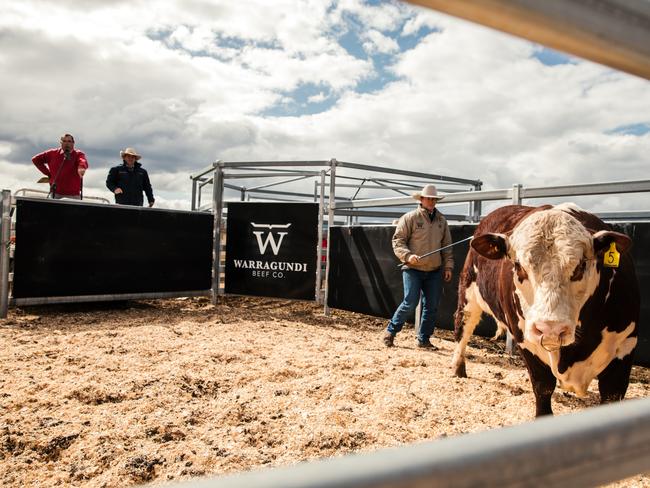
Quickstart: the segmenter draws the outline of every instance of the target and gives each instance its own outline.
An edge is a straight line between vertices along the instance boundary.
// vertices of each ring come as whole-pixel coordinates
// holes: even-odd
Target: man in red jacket
[[[66,198],[81,199],[82,179],[88,166],[85,154],[81,151],[74,149],[74,137],[70,134],[64,134],[60,139],[60,143],[61,147],[47,150],[34,156],[31,160],[37,168],[45,175],[49,178],[51,198]]]

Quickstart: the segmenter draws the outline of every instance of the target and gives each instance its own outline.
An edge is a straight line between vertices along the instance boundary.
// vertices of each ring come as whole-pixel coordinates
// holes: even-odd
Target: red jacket
[[[63,150],[59,148],[50,149],[38,154],[31,159],[34,165],[44,174],[50,178],[50,185],[56,184],[56,194],[60,195],[73,196],[80,195],[81,187],[81,179],[78,173],[78,167],[88,168],[88,164],[84,153],[74,149],[70,152],[68,161],[64,159],[64,154]]]

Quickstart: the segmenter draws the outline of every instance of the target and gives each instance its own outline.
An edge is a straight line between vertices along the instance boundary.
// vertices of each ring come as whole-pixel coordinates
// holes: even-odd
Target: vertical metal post
[[[247,192],[246,194],[246,189],[245,187],[241,187],[240,190],[240,201],[244,202],[245,200],[246,202],[246,198]]]
[[[515,205],[520,205],[522,202],[522,185],[520,184],[514,184],[512,190],[512,204]]]
[[[212,302],[215,306],[218,300],[221,270],[220,262],[221,246],[221,234],[223,206],[224,174],[222,161],[213,162],[214,169],[213,176],[213,206],[214,228],[214,237],[213,248],[214,252],[213,267],[212,296]]]
[[[473,201],[472,204],[472,222],[479,222],[480,220],[482,209],[482,201]],[[482,183],[480,182],[474,186],[474,191],[480,192],[482,188]]]
[[[322,242],[324,233],[323,230],[324,195],[325,179],[326,172],[323,169],[320,173],[320,196],[318,201],[319,205],[318,214],[318,240],[317,247],[316,270],[315,295],[316,303],[321,304],[322,300],[321,292],[322,280],[322,249],[323,251]],[[317,182],[315,182],[315,192],[317,188]]]
[[[522,184],[514,184],[512,190],[512,205],[520,205],[522,201]],[[514,346],[513,339],[512,335],[508,329],[506,336],[506,352],[511,355],[513,354],[514,350]]]
[[[1,210],[0,239],[0,318],[6,318],[8,313],[9,289],[9,270],[10,248],[11,226],[11,217],[10,213],[11,205],[11,194],[10,190],[2,190]]]
[[[197,209],[196,201],[197,183],[196,179],[190,177],[192,181],[191,196],[191,210],[193,211]]]
[[[326,316],[330,316],[330,310],[328,304],[329,272],[330,266],[330,255],[331,243],[330,232],[331,228],[334,223],[335,199],[335,191],[336,169],[337,163],[336,159],[330,159],[330,180],[328,206],[328,224],[327,241],[326,262],[325,281],[324,306],[324,312]]]

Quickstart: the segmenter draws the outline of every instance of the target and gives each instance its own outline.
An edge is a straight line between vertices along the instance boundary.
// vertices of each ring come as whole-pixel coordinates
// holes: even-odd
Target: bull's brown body
[[[527,365],[536,401],[536,416],[552,414],[551,397],[558,379],[561,387],[584,395],[590,382],[596,377],[602,403],[623,399],[627,389],[637,334],[640,301],[638,285],[632,260],[626,250],[631,243],[626,236],[612,232],[609,226],[593,215],[572,206],[545,207],[505,206],[489,214],[478,226],[460,277],[458,307],[455,318],[456,351],[454,357],[455,375],[466,376],[464,352],[468,340],[483,313],[492,315],[499,326],[510,331]],[[544,225],[566,219],[575,227],[580,227],[576,240],[583,239],[580,245],[571,241],[573,229],[567,231],[559,224],[561,235],[556,246],[553,239],[554,226],[541,237],[531,232],[541,243],[528,252],[528,270],[519,263],[523,252],[515,247],[527,241],[523,223],[532,216]],[[579,302],[575,305],[577,321],[556,334],[559,344],[555,350],[549,350],[544,343],[544,333],[551,337],[550,327],[563,321],[556,317],[553,307],[560,308],[567,299]],[[604,267],[602,257],[612,241],[621,249],[620,263],[617,268]],[[582,261],[571,262],[573,273],[562,269],[560,262],[568,246],[583,246],[578,249],[568,249],[583,254]],[[525,302],[527,296],[539,301],[540,287],[554,295],[540,306]],[[554,320],[539,320],[537,324],[531,324],[529,315],[539,309]],[[547,276],[559,276],[557,286],[561,292],[570,291],[567,296],[553,292],[553,284],[543,283]],[[578,278],[591,280],[581,288]],[[580,288],[577,298],[569,293]],[[541,335],[541,342],[529,330]],[[534,276],[531,269],[542,270]]]

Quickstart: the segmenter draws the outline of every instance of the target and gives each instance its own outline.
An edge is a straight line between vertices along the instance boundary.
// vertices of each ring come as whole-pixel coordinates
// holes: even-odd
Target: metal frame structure
[[[363,224],[363,219],[373,219],[372,223],[386,224],[404,214],[403,206],[415,204],[409,193],[420,188],[426,183],[432,182],[442,187],[445,198],[441,205],[466,204],[467,211],[463,214],[444,212],[448,220],[475,223],[480,220],[483,202],[508,201],[517,205],[529,199],[650,192],[650,180],[642,180],[541,187],[525,187],[518,183],[507,189],[482,190],[482,181],[333,160],[327,161],[278,161],[234,162],[218,161],[190,176],[192,183],[192,210],[214,210],[215,226],[212,299],[214,304],[222,292],[220,286],[222,275],[221,262],[222,240],[228,200],[226,191],[230,192],[230,201],[279,201],[294,202],[310,200],[319,203],[319,239],[317,257],[323,256],[322,239],[331,224]],[[315,300],[324,305],[327,314],[327,288],[322,285],[329,273],[330,257],[328,248],[325,252],[325,270],[318,265],[315,280]],[[650,209],[629,212],[605,212],[597,215],[609,221],[650,221]],[[213,184],[212,201],[208,204],[201,204],[202,189]],[[312,194],[296,189],[296,184],[304,184],[310,178],[314,179]],[[397,193],[401,196],[360,198],[364,191],[375,193]],[[228,184],[226,180],[253,181],[251,186]],[[507,339],[507,349],[512,350],[511,338]],[[362,172],[361,176],[349,172]]]
[[[342,161],[333,159],[326,161],[266,161],[236,162],[218,161],[190,176],[192,184],[192,210],[213,210],[215,222],[212,300],[215,304],[221,292],[220,287],[222,275],[221,264],[222,238],[227,204],[225,192],[230,191],[233,199],[239,201],[312,201],[319,204],[318,233],[319,237],[315,283],[315,300],[327,304],[327,289],[322,290],[323,274],[320,264],[322,253],[322,240],[326,228],[334,224],[337,216],[346,218],[349,224],[362,218],[387,219],[398,218],[402,212],[392,209],[378,211],[346,210],[348,205],[359,200],[361,192],[396,192],[413,204],[412,198],[403,196],[422,188],[425,183],[435,183],[448,194],[480,191],[482,184],[481,180],[476,180]],[[480,218],[481,204],[479,198],[469,202],[468,212],[453,217],[476,221]],[[294,186],[309,179],[314,179],[314,194],[299,191]],[[201,203],[203,190],[207,185],[212,185],[212,201],[207,205]],[[226,182],[226,180],[252,181],[252,186],[238,185]],[[326,252],[324,277],[329,273],[329,246]],[[374,205],[380,207],[390,207],[394,205]],[[285,188],[291,184],[294,188]]]

